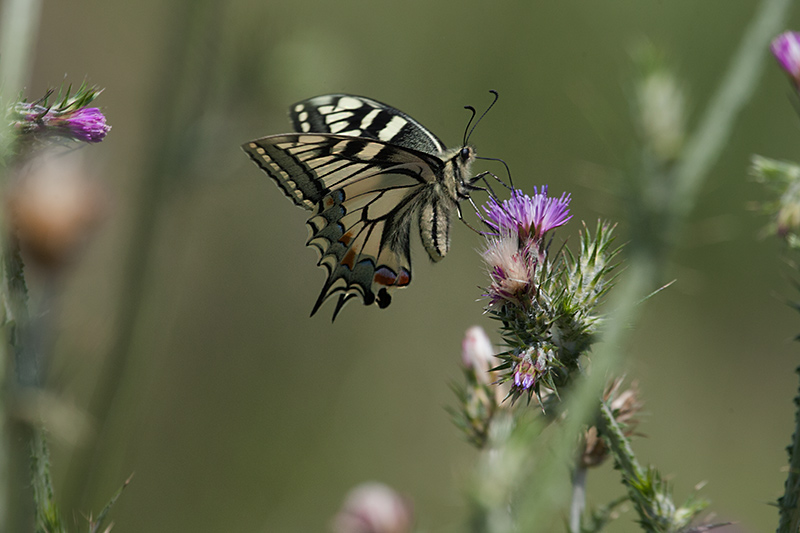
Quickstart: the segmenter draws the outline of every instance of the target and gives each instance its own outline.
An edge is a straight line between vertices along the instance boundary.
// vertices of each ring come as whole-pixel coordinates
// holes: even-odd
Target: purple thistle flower
[[[798,88],[800,88],[800,33],[796,32],[785,32],[773,40],[770,47],[772,52],[782,67],[790,76]]]
[[[101,142],[111,128],[106,122],[105,115],[97,108],[83,108],[70,113],[54,117],[49,120],[49,124],[52,126],[66,129],[70,137],[78,140],[90,143]]]
[[[512,389],[516,389],[517,392],[527,392],[534,388],[543,376],[550,371],[554,356],[552,346],[535,346],[527,349],[517,357],[519,358],[512,371],[513,383]]]
[[[98,108],[82,108],[66,111],[55,111],[37,104],[22,103],[18,105],[16,111],[20,117],[15,125],[20,132],[38,135],[55,135],[89,143],[96,143],[102,141],[111,128],[106,122],[106,118]]]
[[[514,370],[513,375],[515,387],[525,391],[529,390],[536,383],[537,372],[529,358],[527,358],[519,363]]]
[[[549,231],[566,223],[570,218],[568,207],[571,198],[569,194],[563,193],[560,198],[547,197],[547,188],[545,184],[540,191],[534,186],[534,195],[530,197],[517,188],[512,192],[511,198],[500,203],[492,197],[483,208],[486,214],[483,221],[500,233],[518,234],[523,241],[529,238],[539,240]]]

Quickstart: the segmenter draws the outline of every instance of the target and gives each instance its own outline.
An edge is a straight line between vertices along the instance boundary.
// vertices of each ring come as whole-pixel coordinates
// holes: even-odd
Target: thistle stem
[[[796,408],[795,419],[795,428],[792,438],[792,443],[787,449],[790,456],[790,463],[783,496],[778,500],[780,517],[777,533],[796,533],[800,527],[800,403],[800,390],[794,400]],[[800,374],[800,366],[795,371]]]
[[[569,528],[571,533],[580,533],[581,529],[581,520],[586,504],[586,487],[587,469],[581,465],[579,460],[573,473],[572,482],[572,497],[570,509]]]
[[[29,511],[30,507],[29,492],[13,488],[26,486],[15,475],[22,471],[21,465],[29,460],[30,449],[18,443],[29,440],[34,450],[34,459],[38,457],[34,440],[35,436],[26,425],[11,419],[8,412],[8,401],[15,388],[9,384],[11,377],[2,372],[0,376],[4,394],[0,401],[0,515],[0,532],[26,530],[30,521]],[[2,101],[6,106],[26,84],[33,64],[32,60],[42,5],[41,0],[4,0],[0,25],[0,86],[3,90]],[[33,385],[38,383],[37,362],[28,357],[21,348],[20,327],[27,320],[27,291],[17,244],[0,237],[0,250],[5,255],[0,260],[2,267],[4,326],[13,324],[13,328],[5,327],[0,330],[0,369],[8,368],[7,358],[13,353],[17,385]],[[0,131],[0,153],[4,156],[10,152],[10,126],[6,124]],[[34,472],[34,485],[43,480]],[[0,232],[5,235],[5,228],[1,228]],[[2,177],[7,182],[8,175]]]

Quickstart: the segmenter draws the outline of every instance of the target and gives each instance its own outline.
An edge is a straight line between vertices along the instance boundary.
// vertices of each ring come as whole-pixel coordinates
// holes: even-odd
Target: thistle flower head
[[[69,88],[65,96],[57,98],[58,102],[52,104],[48,102],[54,91],[50,91],[41,99],[32,103],[20,102],[15,105],[12,111],[13,125],[21,139],[50,136],[70,139],[90,143],[96,143],[103,140],[111,128],[106,122],[104,114],[97,107],[87,107],[102,91],[83,85],[71,96]]]
[[[501,362],[496,368],[499,378],[496,383],[511,387],[508,395],[513,401],[526,394],[529,399],[535,394],[543,410],[548,397],[558,398],[557,389],[568,382],[572,373],[581,369],[577,360],[591,348],[600,319],[593,310],[612,284],[608,277],[614,267],[609,262],[617,252],[611,249],[613,227],[599,223],[594,236],[582,231],[580,252],[574,256],[566,246],[551,254],[548,233],[572,219],[569,212],[570,194],[564,193],[559,197],[548,197],[548,187],[534,188],[532,197],[515,189],[508,200],[500,201],[492,197],[482,208],[482,220],[492,231],[484,234],[487,240],[485,248],[481,253],[486,264],[490,282],[484,293],[490,301],[485,311],[501,322],[504,339],[509,349],[497,355]]]
[[[500,234],[508,233],[518,235],[521,241],[525,241],[529,239],[540,240],[549,231],[566,223],[570,218],[568,206],[571,198],[569,194],[565,193],[559,198],[547,197],[547,185],[541,186],[541,193],[535,186],[532,198],[516,188],[513,192],[510,199],[499,202],[492,197],[483,208],[485,212],[484,222]]]
[[[111,126],[107,125],[105,117],[99,108],[83,108],[59,112],[48,109],[36,104],[18,104],[17,111],[20,117],[15,126],[20,133],[39,135],[52,135],[89,143],[96,143],[102,141],[110,130]]]
[[[61,117],[54,117],[51,121],[51,125],[56,126],[61,125],[69,134],[74,139],[86,142],[94,143],[102,141],[111,128],[106,122],[106,118],[99,109],[94,107],[80,109]]]
[[[791,78],[796,86],[800,89],[800,33],[787,31],[776,37],[772,42],[770,47],[771,51],[783,69]]]

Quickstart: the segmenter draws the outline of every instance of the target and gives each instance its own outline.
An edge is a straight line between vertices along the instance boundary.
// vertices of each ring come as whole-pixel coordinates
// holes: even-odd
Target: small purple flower
[[[527,392],[534,388],[542,376],[548,372],[554,359],[554,352],[551,346],[546,345],[528,348],[518,356],[519,358],[512,371],[513,381],[513,388],[520,392]]]
[[[106,124],[105,115],[97,108],[81,108],[73,110],[58,112],[36,104],[23,103],[18,106],[16,110],[20,118],[15,124],[19,132],[40,135],[55,135],[89,143],[96,143],[102,141],[112,127]]]
[[[73,138],[86,142],[92,143],[101,142],[111,128],[106,122],[106,118],[98,108],[82,108],[70,114],[64,119],[58,119],[64,121]]]
[[[774,39],[771,44],[771,50],[783,69],[787,72],[797,86],[800,87],[800,33],[786,31]]]
[[[529,238],[539,240],[549,231],[566,223],[570,218],[568,207],[571,198],[569,194],[563,193],[560,198],[547,197],[547,188],[545,184],[540,191],[534,186],[534,195],[530,197],[517,189],[512,192],[511,198],[500,203],[492,197],[483,208],[486,214],[483,221],[500,233],[518,234],[523,241]]]
[[[529,357],[518,364],[514,370],[513,375],[515,387],[524,391],[530,390],[536,381],[537,373],[535,368]]]
[[[61,115],[49,116],[45,115],[44,120],[45,124],[63,131],[67,134],[67,136],[79,141],[90,143],[101,142],[111,128],[106,122],[106,118],[100,110],[95,107],[83,107],[85,108]]]

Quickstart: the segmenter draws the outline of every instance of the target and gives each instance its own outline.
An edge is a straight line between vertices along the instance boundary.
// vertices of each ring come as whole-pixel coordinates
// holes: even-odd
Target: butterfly
[[[320,253],[318,264],[327,270],[327,277],[311,313],[315,314],[326,299],[339,294],[333,315],[334,320],[345,303],[360,296],[365,305],[377,304],[381,309],[391,304],[391,290],[406,287],[411,281],[410,234],[412,225],[417,224],[423,245],[432,261],[439,261],[447,254],[450,244],[450,219],[454,212],[462,219],[459,203],[480,187],[473,184],[486,174],[470,177],[470,168],[476,157],[475,150],[465,142],[461,148],[447,149],[439,138],[407,114],[373,99],[346,94],[328,94],[301,101],[290,107],[290,117],[296,132],[265,137],[245,143],[241,147],[255,163],[268,174],[295,204],[313,213],[307,222],[311,234],[306,245],[316,247]]]

